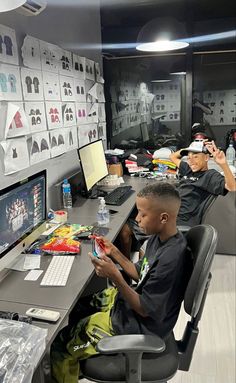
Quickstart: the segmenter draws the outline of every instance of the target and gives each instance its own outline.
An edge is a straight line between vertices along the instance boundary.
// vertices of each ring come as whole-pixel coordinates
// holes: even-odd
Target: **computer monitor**
[[[108,170],[104,150],[102,140],[97,140],[82,147],[78,149],[78,154],[80,159],[80,163],[84,179],[85,185],[85,192],[87,197],[95,198],[98,192],[95,187],[98,182],[108,175]]]
[[[39,237],[46,228],[46,170],[44,170],[12,185],[0,190],[0,271],[13,264],[22,253],[28,247]]]

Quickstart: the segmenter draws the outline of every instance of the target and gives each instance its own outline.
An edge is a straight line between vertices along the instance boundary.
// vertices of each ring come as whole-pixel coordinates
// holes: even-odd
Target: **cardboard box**
[[[122,177],[123,175],[123,168],[121,163],[116,163],[118,164],[112,164],[108,165],[108,170],[109,174],[114,175],[116,174],[118,177]]]

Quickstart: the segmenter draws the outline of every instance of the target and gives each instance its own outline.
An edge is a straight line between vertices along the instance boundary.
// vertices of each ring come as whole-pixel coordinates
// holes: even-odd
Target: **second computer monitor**
[[[92,193],[92,190],[97,183],[98,182],[108,175],[108,170],[104,150],[102,140],[99,140],[88,144],[78,149],[78,152],[85,183],[86,191],[88,195]]]

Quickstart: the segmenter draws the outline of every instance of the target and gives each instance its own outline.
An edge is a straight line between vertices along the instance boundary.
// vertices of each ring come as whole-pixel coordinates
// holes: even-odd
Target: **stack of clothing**
[[[154,168],[154,170],[162,173],[175,174],[176,174],[176,165],[171,161],[170,161],[169,157],[171,153],[171,149],[167,148],[162,148],[160,149],[155,151],[153,155],[153,159],[152,161]]]

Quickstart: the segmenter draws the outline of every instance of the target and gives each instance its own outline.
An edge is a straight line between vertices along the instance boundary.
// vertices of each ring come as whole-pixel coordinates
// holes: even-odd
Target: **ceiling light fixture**
[[[176,50],[185,48],[190,44],[186,40],[186,32],[183,24],[172,18],[157,18],[150,21],[142,27],[138,35],[136,49],[140,51],[151,52],[159,52]]]
[[[27,1],[25,0],[1,0],[0,3],[0,12],[5,12],[13,10],[19,7],[25,3]]]

